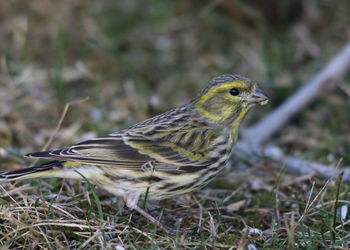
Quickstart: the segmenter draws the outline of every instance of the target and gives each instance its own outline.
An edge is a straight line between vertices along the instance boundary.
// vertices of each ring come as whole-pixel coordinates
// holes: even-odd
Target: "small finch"
[[[147,199],[158,200],[189,193],[206,185],[225,168],[226,163],[230,157],[238,137],[240,124],[251,108],[257,104],[264,104],[268,103],[268,98],[256,85],[248,79],[238,75],[226,74],[212,79],[207,87],[203,89],[197,97],[189,103],[139,123],[129,128],[104,136],[84,141],[72,146],[65,148],[27,154],[26,157],[51,159],[52,161],[41,165],[14,171],[0,173],[0,182],[43,177],[53,177],[83,180],[87,179],[90,183],[101,187],[123,200],[130,209],[134,209],[166,231],[160,222],[138,206],[138,202],[147,192]]]

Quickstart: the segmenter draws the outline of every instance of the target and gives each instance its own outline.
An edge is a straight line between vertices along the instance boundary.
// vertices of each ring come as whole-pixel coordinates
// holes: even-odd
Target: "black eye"
[[[239,90],[236,88],[231,88],[230,90],[230,94],[234,96],[240,95],[239,94]]]

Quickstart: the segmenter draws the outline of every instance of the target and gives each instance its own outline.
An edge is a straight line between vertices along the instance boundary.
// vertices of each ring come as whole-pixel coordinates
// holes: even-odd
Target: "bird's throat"
[[[245,106],[241,108],[239,113],[235,116],[228,127],[230,128],[230,136],[235,144],[235,141],[236,143],[239,133],[239,129],[242,122],[245,117],[249,111],[251,107]]]

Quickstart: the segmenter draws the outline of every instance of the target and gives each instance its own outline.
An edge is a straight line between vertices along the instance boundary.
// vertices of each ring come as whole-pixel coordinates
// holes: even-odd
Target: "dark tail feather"
[[[50,153],[53,151],[51,150],[49,151],[36,152],[27,154],[24,156],[31,158],[52,158],[52,155]]]
[[[0,172],[0,183],[9,181],[19,179],[33,178],[37,176],[31,174],[34,174],[46,171],[51,170],[58,167],[58,168],[63,167],[63,161],[53,161],[37,166],[6,172]]]

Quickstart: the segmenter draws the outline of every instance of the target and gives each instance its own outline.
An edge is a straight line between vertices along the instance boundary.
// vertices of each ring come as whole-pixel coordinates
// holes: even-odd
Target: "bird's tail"
[[[43,177],[55,177],[60,171],[61,173],[64,168],[64,162],[62,161],[53,161],[40,165],[26,168],[12,171],[4,172],[0,172],[0,183],[3,182],[7,182],[15,180],[29,179]]]

